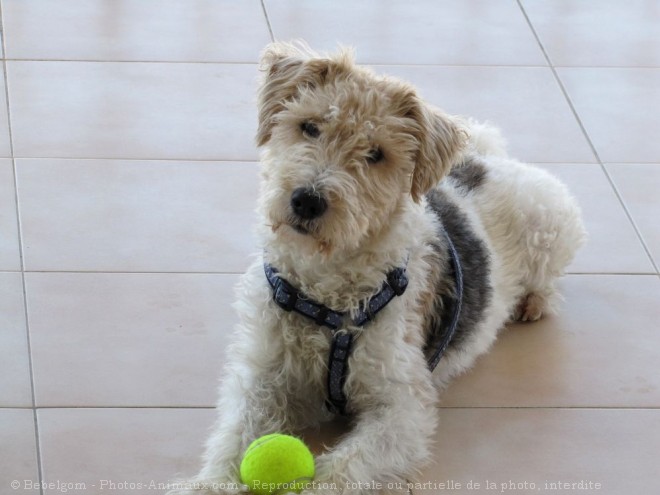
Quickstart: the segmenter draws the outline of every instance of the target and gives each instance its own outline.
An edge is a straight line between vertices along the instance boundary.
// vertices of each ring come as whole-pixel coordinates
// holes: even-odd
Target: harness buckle
[[[401,296],[405,291],[408,285],[409,281],[404,268],[399,267],[393,270],[387,274],[387,282],[394,292],[396,296]]]

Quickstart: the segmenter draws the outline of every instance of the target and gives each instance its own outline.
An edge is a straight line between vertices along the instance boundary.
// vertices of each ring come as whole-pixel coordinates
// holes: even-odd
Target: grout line
[[[153,162],[183,162],[216,163],[250,163],[259,164],[261,160],[257,157],[253,159],[239,158],[175,158],[169,157],[155,158],[103,156],[94,157],[74,156],[17,156],[13,158],[19,160],[66,160],[73,161],[77,160],[82,161],[86,160],[91,161],[120,161]],[[601,165],[596,161],[549,161],[527,160],[523,158],[526,163],[538,165]],[[637,161],[626,162],[620,161],[608,161],[603,164],[640,165],[655,165],[660,166],[660,161],[649,161],[651,162]],[[0,155],[0,159],[12,159],[12,157],[7,156],[1,157]]]
[[[50,62],[67,63],[110,63],[163,64],[183,64],[224,65],[249,65],[258,66],[258,61],[219,61],[187,60],[147,60],[97,59],[75,59],[39,58],[5,58],[4,61],[13,62],[35,62],[46,63]]]
[[[597,166],[602,164],[595,161],[588,162],[586,161],[579,161],[558,161],[554,162],[544,161],[527,161],[527,163],[538,165],[556,165],[560,164],[571,165],[593,165]],[[660,161],[632,161],[628,162],[622,161],[604,161],[601,163],[605,165],[609,164],[612,165],[655,165],[660,166]]]
[[[639,239],[657,275],[660,276],[660,269],[653,256],[637,224],[625,203],[623,196],[619,191],[608,169],[604,163],[601,163],[601,167],[612,187],[623,208]]]
[[[25,270],[24,273],[29,274],[89,274],[132,275],[241,275],[245,273],[245,270],[233,271],[144,271],[108,270]],[[566,276],[657,276],[656,272],[651,271],[643,272],[594,272],[570,271],[565,273]],[[18,271],[4,270],[0,270],[0,273],[18,273]]]
[[[624,277],[631,276],[647,277],[651,276],[652,277],[656,275],[655,272],[647,271],[649,272],[566,272],[566,275],[573,275],[577,277],[584,276],[591,276],[591,275],[600,277],[611,276],[619,277],[624,276]]]
[[[565,405],[563,406],[437,406],[438,409],[480,409],[489,410],[512,409],[537,410],[660,410],[660,406],[576,406]]]
[[[265,18],[269,32],[270,37],[272,42],[276,41],[275,40],[272,27],[267,11],[265,4],[265,0],[260,0],[261,5]]]
[[[555,65],[556,68],[577,69],[644,69],[659,70],[660,66],[652,66],[654,65],[646,66],[642,65],[638,66],[618,66],[614,65],[610,66],[588,65]]]
[[[14,62],[41,62],[46,63],[50,62],[81,63],[124,63],[155,64],[196,64],[219,65],[250,65],[259,66],[259,61],[202,61],[188,60],[184,61],[178,60],[127,60],[117,59],[113,60],[89,59],[58,59],[52,58],[48,59],[30,58],[6,58],[5,61]],[[430,63],[404,63],[381,61],[359,61],[357,65],[364,66],[370,66],[385,67],[389,66],[402,67],[406,67],[471,68],[510,68],[514,69],[519,68],[548,69],[548,65],[536,65],[522,64],[518,65],[510,64],[464,64],[450,63],[446,64]]]
[[[109,161],[164,162],[179,162],[184,163],[188,162],[211,163],[248,163],[259,164],[259,158],[251,159],[232,159],[228,158],[208,159],[182,158],[134,158],[112,157],[77,157],[55,156],[19,156],[13,158],[16,160],[45,160],[90,161]]]
[[[527,65],[523,64],[519,65],[507,64],[464,64],[450,63],[446,64],[428,63],[400,63],[365,61],[359,61],[358,66],[387,67],[402,67],[445,68],[492,68],[515,69],[527,68],[532,69],[547,69],[548,65]]]
[[[239,271],[123,271],[119,270],[115,271],[111,270],[25,270],[25,273],[58,274],[110,274],[161,275],[240,275],[246,272],[245,270]]]
[[[39,494],[43,495],[43,487],[41,483],[43,480],[43,475],[39,426],[36,405],[33,362],[31,344],[29,319],[27,293],[26,289],[24,253],[23,249],[21,220],[19,208],[18,182],[16,162],[14,153],[13,136],[11,121],[11,113],[7,64],[4,58],[2,64],[5,92],[9,143],[12,165],[14,188],[14,195],[16,214],[17,235],[21,272],[21,286],[24,305],[23,304],[27,348],[31,390],[31,395],[35,441],[35,445],[37,465],[37,473],[40,481]],[[0,8],[0,30],[2,30],[2,44],[3,54],[6,54],[6,39],[4,25],[4,19],[2,10]]]
[[[258,61],[203,60],[138,60],[116,59],[69,59],[47,58],[2,58],[1,60],[12,62],[44,62],[99,63],[126,63],[155,64],[193,64],[238,65],[259,65]],[[527,64],[508,64],[452,63],[409,63],[378,61],[359,61],[358,65],[390,66],[413,67],[453,67],[476,68],[549,68],[549,65]],[[566,69],[592,69],[635,70],[639,69],[644,70],[660,70],[660,66],[588,66],[554,65],[555,68]]]
[[[581,130],[592,152],[598,163],[602,165],[602,162],[596,149],[587,133],[567,92],[548,54],[522,5],[520,0],[516,0],[521,11],[533,35],[547,62],[548,66],[551,70],[556,82],[569,106],[569,107]]]
[[[559,87],[591,150],[607,179],[610,185],[634,230],[656,274],[660,275],[660,270],[653,257],[650,250],[623,199],[614,181],[606,167],[590,137],[558,73],[542,43],[540,38],[524,8],[520,0],[516,0],[519,7],[551,70],[556,82]]]
[[[39,274],[100,274],[155,275],[241,275],[245,273],[245,270],[233,271],[149,271],[103,270],[45,270],[24,270],[26,274],[38,273]],[[653,271],[641,272],[593,272],[569,271],[564,274],[568,276],[654,276],[657,274]],[[4,270],[0,270],[0,273],[18,273],[18,271]]]
[[[604,165],[612,165],[616,164],[625,165],[660,165],[660,161],[657,160],[653,161],[643,161],[639,160],[635,161],[608,160],[603,162]]]
[[[61,406],[39,406],[34,409],[39,410],[48,410],[71,409],[84,409],[88,410],[103,409],[150,409],[170,409],[193,410],[212,410],[216,409],[216,406],[196,406],[192,405],[188,406],[187,405],[171,406],[166,405],[146,406],[115,405],[82,406],[70,405],[63,405]],[[10,409],[24,409],[26,408],[14,407],[4,407]],[[0,409],[4,408],[0,405]]]
[[[436,409],[481,409],[485,410],[512,409],[539,410],[649,410],[660,410],[660,406],[613,406],[597,405],[591,406],[585,405],[531,406],[502,405],[492,406],[483,406],[461,405],[445,406],[439,405]],[[4,409],[21,410],[53,410],[72,409],[95,410],[118,409],[129,409],[152,410],[160,409],[177,410],[216,410],[217,406],[193,406],[183,405],[173,406],[167,405],[145,406],[112,405],[84,406],[69,405],[55,406],[40,406],[35,408],[16,406],[0,406],[0,410]]]

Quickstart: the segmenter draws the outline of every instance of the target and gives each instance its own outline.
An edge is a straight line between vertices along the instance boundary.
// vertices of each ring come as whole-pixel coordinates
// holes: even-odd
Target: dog
[[[241,320],[229,350],[218,403],[219,418],[207,446],[204,464],[190,493],[238,493],[248,489],[240,484],[238,466],[248,445],[257,437],[274,432],[298,432],[344,414],[352,419],[352,428],[334,447],[316,458],[316,479],[309,493],[366,493],[365,484],[402,482],[415,476],[431,456],[431,439],[438,423],[438,396],[448,383],[491,347],[500,329],[511,320],[534,321],[555,309],[558,298],[555,284],[586,237],[579,208],[563,184],[545,171],[508,158],[500,131],[488,125],[448,115],[424,102],[411,85],[356,65],[349,49],[325,57],[296,44],[275,43],[268,46],[260,59],[263,78],[259,91],[257,143],[263,150],[258,230],[261,254],[238,283],[236,308]]]

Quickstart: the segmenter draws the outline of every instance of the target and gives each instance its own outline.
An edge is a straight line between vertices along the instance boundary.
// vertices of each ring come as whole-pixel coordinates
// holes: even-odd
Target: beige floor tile
[[[531,0],[523,0],[522,4],[553,64],[561,66],[622,66],[641,67],[660,66],[660,9],[656,1],[640,0],[632,0],[624,2],[617,0],[600,0],[594,3],[588,1],[576,2],[547,2]]]
[[[657,193],[660,189],[660,164],[607,164],[606,166],[614,181],[617,188],[622,195],[623,199],[650,251],[657,265],[660,265],[660,198]]]
[[[94,494],[107,493],[162,494],[166,491],[158,488],[160,484],[172,483],[177,476],[192,476],[198,471],[205,438],[215,418],[215,410],[211,409],[43,409],[38,411],[38,416],[44,479],[85,483],[85,490],[77,493]],[[45,493],[59,493],[54,490]]]
[[[280,40],[305,39],[316,50],[333,50],[340,44],[356,46],[358,59],[366,63],[399,64],[460,64],[505,65],[546,65],[545,60],[519,8],[514,2],[492,1],[425,0],[412,3],[399,0],[340,1],[317,3],[302,3],[291,0],[268,0],[265,4],[275,37]]]
[[[23,296],[22,278],[20,273],[0,273],[0,407],[32,407],[32,396],[30,378],[29,360]]]
[[[234,302],[233,288],[238,278],[233,275],[149,274],[78,274],[28,273],[26,278],[36,398],[37,406],[213,406],[216,401],[217,380],[222,370],[225,350],[237,319],[230,305]]]
[[[660,359],[660,334],[657,329],[660,318],[660,280],[655,276],[591,275],[575,275],[566,277],[560,284],[560,291],[565,299],[558,316],[548,317],[534,324],[516,324],[503,331],[492,350],[478,361],[472,370],[456,380],[443,396],[442,406],[476,407],[656,407],[660,406],[660,376],[657,372],[657,364]]]
[[[440,411],[440,428],[435,437],[437,441],[436,454],[431,466],[425,470],[419,480],[431,483],[453,482],[462,484],[461,488],[445,492],[467,494],[515,493],[595,493],[611,495],[655,493],[657,486],[657,447],[660,442],[660,410],[501,409],[453,409]],[[560,490],[544,484],[549,483],[592,483],[592,489],[566,489],[564,484]],[[413,493],[446,493],[439,490],[413,490]],[[479,488],[466,486],[470,481],[481,484]],[[486,480],[496,484],[492,489],[487,489]],[[594,484],[601,483],[599,490]]]
[[[254,105],[257,74],[256,64],[233,64],[30,62],[7,62],[8,67],[15,155],[19,157],[70,157],[93,158],[255,159],[257,155],[253,142],[256,129],[256,110]]]
[[[613,273],[654,273],[654,269],[636,233],[605,174],[599,164],[542,164],[541,166],[558,177],[567,185],[578,201],[583,211],[583,217],[588,235],[587,244],[578,251],[575,261],[568,267],[568,272]]]
[[[37,463],[36,441],[33,410],[28,409],[0,409],[0,463],[0,485],[2,493],[39,493],[37,488],[35,492],[33,483],[39,483]],[[12,482],[19,483],[12,486]]]
[[[38,0],[6,0],[3,5],[3,15],[7,39],[7,58],[18,59],[184,61],[256,62],[260,51],[270,40],[267,23],[259,0],[237,2],[230,0],[149,0],[137,2],[126,0],[105,1],[101,0],[52,0],[45,3]]]
[[[0,157],[11,157],[11,151],[10,142],[8,113],[7,108],[6,89],[4,77],[0,78]]]
[[[251,229],[256,223],[255,207],[258,187],[258,169],[254,162],[207,162],[20,159],[17,163],[23,233],[27,270],[116,271],[198,271],[243,272],[249,262],[249,255],[259,251]]]
[[[14,185],[14,178],[13,165],[11,159],[0,159],[0,270],[21,270],[16,210],[16,197]]]
[[[510,145],[510,153],[518,158],[529,161],[567,162],[595,162],[594,157],[569,107],[549,69],[543,68],[464,67],[378,66],[377,71],[393,75],[410,82],[418,87],[423,97],[429,102],[452,113],[489,121],[501,128]]]
[[[657,138],[657,130],[660,126],[660,114],[657,110],[660,106],[660,69],[635,69],[560,68],[558,72],[585,128],[602,160],[606,162],[660,162],[660,142]]]

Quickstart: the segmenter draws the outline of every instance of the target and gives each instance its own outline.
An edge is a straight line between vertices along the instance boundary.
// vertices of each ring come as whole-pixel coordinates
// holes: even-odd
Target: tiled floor
[[[600,483],[599,494],[645,494],[658,493],[657,460],[660,456],[660,139],[660,3],[656,0],[545,2],[534,0],[390,0],[297,2],[289,0],[1,0],[4,78],[0,78],[0,493],[62,493],[62,483],[86,483],[86,488],[71,493],[161,492],[134,485],[193,474],[206,432],[214,418],[215,390],[227,336],[233,326],[232,287],[254,251],[252,210],[258,187],[254,97],[259,50],[271,39],[305,38],[317,49],[331,49],[340,42],[356,46],[358,61],[414,82],[426,98],[451,112],[494,121],[504,130],[514,154],[561,176],[581,202],[590,239],[562,283],[565,300],[561,314],[532,325],[513,325],[471,372],[457,380],[443,398],[434,464],[425,470],[414,493],[552,492],[550,483]],[[40,480],[53,485],[42,490],[33,488]]]

